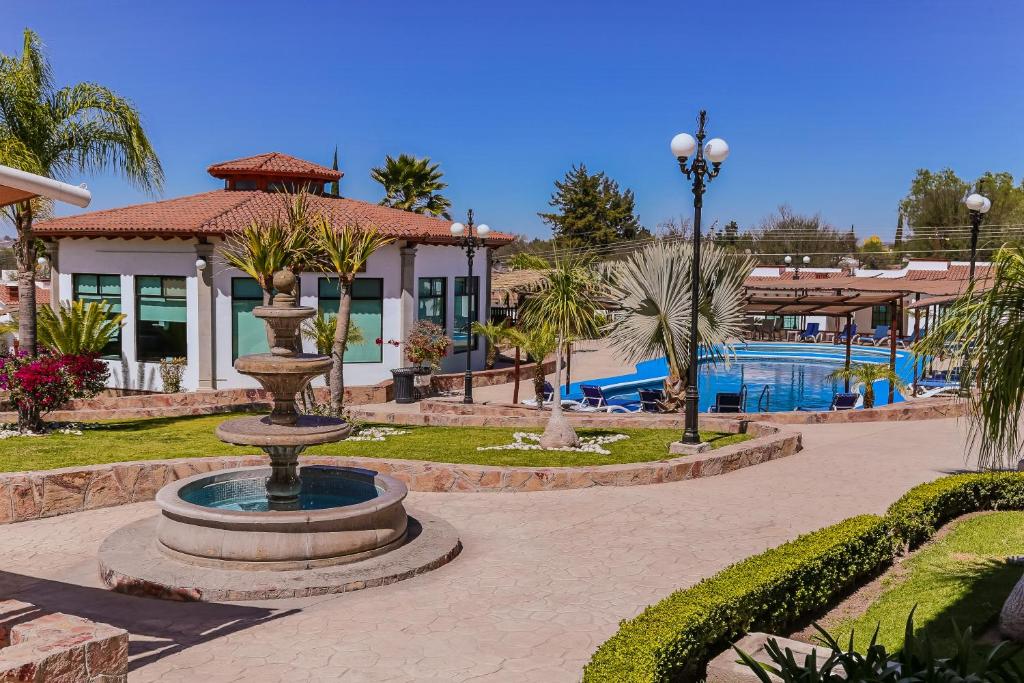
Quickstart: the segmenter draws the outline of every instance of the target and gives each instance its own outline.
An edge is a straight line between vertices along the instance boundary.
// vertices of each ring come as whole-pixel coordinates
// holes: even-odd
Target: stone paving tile
[[[681,586],[687,586],[737,560],[806,532],[861,512],[880,512],[909,487],[964,466],[963,439],[955,419],[923,422],[819,425],[804,426],[806,450],[800,454],[718,477],[653,486],[507,494],[410,494],[410,504],[449,521],[459,530],[466,550],[452,564],[395,585],[342,595],[281,601],[232,604],[168,603],[113,594],[100,588],[94,555],[100,543],[115,528],[156,513],[151,502],[9,525],[0,533],[0,594],[128,629],[132,636],[130,681],[269,681],[576,681],[591,652],[626,619]]]

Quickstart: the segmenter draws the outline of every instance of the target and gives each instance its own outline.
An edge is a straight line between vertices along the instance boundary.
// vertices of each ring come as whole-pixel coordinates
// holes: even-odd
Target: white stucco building
[[[467,287],[466,253],[450,234],[450,222],[324,193],[325,184],[341,177],[337,171],[276,152],[211,165],[208,172],[225,183],[222,189],[184,197],[55,219],[37,225],[37,234],[46,241],[52,270],[51,302],[106,299],[127,317],[119,338],[104,353],[112,368],[112,387],[160,390],[159,360],[172,357],[186,357],[185,390],[255,387],[258,383],[232,369],[235,357],[268,349],[262,323],[251,312],[263,300],[254,280],[221,262],[217,250],[225,235],[257,219],[268,220],[281,213],[299,188],[309,188],[313,212],[324,214],[337,226],[355,222],[374,226],[396,240],[374,253],[354,284],[353,319],[365,339],[346,351],[346,386],[375,384],[391,377],[390,369],[403,366],[402,349],[386,342],[403,339],[416,319],[429,319],[442,325],[456,342],[441,366],[445,372],[465,369],[466,326],[469,321],[488,319],[491,251],[513,237],[492,231],[474,259],[474,287]],[[324,273],[300,274],[301,305],[336,313],[338,302],[337,280]],[[474,368],[483,367],[485,352],[483,341],[473,337],[469,346]]]

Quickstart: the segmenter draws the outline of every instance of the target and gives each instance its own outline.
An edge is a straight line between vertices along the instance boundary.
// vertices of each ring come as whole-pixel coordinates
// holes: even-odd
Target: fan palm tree
[[[544,448],[575,446],[579,443],[578,435],[563,415],[561,401],[562,355],[568,341],[575,338],[591,338],[598,333],[601,321],[596,302],[600,289],[597,275],[593,269],[590,257],[583,255],[557,255],[553,266],[538,285],[537,291],[528,298],[523,308],[523,323],[528,327],[550,325],[556,333],[556,380],[551,415],[540,442]]]
[[[533,383],[537,408],[542,409],[544,402],[544,392],[545,374],[543,365],[545,358],[556,350],[558,344],[557,335],[550,325],[542,324],[536,327],[524,328],[508,328],[506,332],[507,339],[515,346],[525,351],[534,362],[533,375]],[[518,372],[515,380],[518,382]]]
[[[320,217],[314,224],[314,238],[319,256],[318,267],[321,271],[338,277],[340,294],[338,316],[331,351],[333,361],[330,378],[331,410],[340,417],[342,413],[344,397],[343,361],[351,319],[352,295],[352,284],[357,273],[364,268],[371,255],[380,248],[394,241],[392,237],[384,235],[373,225],[365,227],[355,223],[349,223],[337,228],[325,217]]]
[[[417,158],[407,154],[400,154],[397,159],[386,156],[384,167],[376,167],[371,170],[371,178],[381,184],[385,191],[385,197],[380,201],[381,205],[426,215],[437,216],[450,220],[449,210],[451,206],[451,201],[439,193],[448,186],[441,179],[444,175],[439,169],[439,164],[432,164],[429,158]]]
[[[92,173],[114,169],[135,186],[148,191],[160,190],[163,180],[162,168],[142,125],[139,113],[130,102],[104,86],[85,82],[57,89],[39,37],[31,30],[25,29],[21,56],[0,55],[0,163],[50,177],[67,177],[71,174]],[[19,294],[20,308],[30,313],[21,317],[19,333],[22,348],[33,354],[36,346],[35,283],[36,250],[33,223],[35,215],[45,203],[26,201],[13,206],[8,214],[16,227]]]
[[[496,362],[498,350],[498,346],[506,339],[509,328],[506,324],[472,322],[472,332],[481,336],[487,341],[487,350],[485,362],[485,369],[493,369]]]
[[[848,368],[844,366],[835,370],[829,374],[827,378],[834,381],[839,380],[852,382],[855,391],[857,386],[864,386],[864,408],[870,408],[874,407],[875,400],[874,383],[881,381],[889,381],[895,389],[902,392],[906,390],[907,384],[897,373],[886,364],[878,363],[852,363]]]
[[[602,274],[610,296],[621,305],[620,314],[605,327],[610,345],[631,363],[662,357],[666,357],[668,372],[665,382],[666,408],[682,410],[686,385],[686,371],[691,361],[689,352],[691,305],[691,280],[693,253],[691,244],[672,241],[657,240],[622,260],[606,266]],[[700,269],[701,298],[698,303],[698,349],[715,363],[729,355],[731,340],[741,335],[745,314],[743,282],[754,266],[752,258],[707,243],[702,249]]]
[[[1018,247],[1004,246],[993,259],[994,276],[989,289],[981,291],[973,287],[945,311],[941,320],[913,347],[918,358],[929,356],[950,356],[951,364],[960,366],[961,388],[967,388],[977,383],[977,391],[961,393],[968,406],[969,442],[977,454],[979,468],[1015,467],[1023,449],[1021,422],[1024,411],[1024,311],[1024,251]]]
[[[105,301],[94,301],[86,302],[78,300],[63,303],[55,310],[48,306],[41,308],[38,314],[38,340],[40,345],[62,354],[70,355],[100,353],[118,333],[125,320],[125,314],[111,314],[110,304]]]

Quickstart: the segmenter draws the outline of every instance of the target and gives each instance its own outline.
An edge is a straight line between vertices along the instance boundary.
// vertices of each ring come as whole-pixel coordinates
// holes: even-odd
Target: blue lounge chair
[[[857,337],[857,323],[852,323],[854,324],[844,326],[844,330],[835,336],[834,341],[836,344],[840,343],[844,343],[849,339],[851,341]]]
[[[889,325],[880,325],[875,328],[873,334],[863,334],[859,335],[859,343],[863,343],[870,344],[874,346],[880,346],[883,341],[887,341],[889,337]]]
[[[807,324],[806,328],[799,336],[799,340],[802,341],[808,340],[814,342],[818,342],[820,335],[820,323],[814,322]]]
[[[552,402],[554,395],[554,389],[550,382],[545,381],[544,384],[543,394],[545,402]]]
[[[834,411],[851,410],[855,408],[861,396],[858,392],[841,392],[834,394],[829,410]]]
[[[949,370],[934,371],[929,375],[918,380],[917,385],[924,388],[959,388],[961,368],[954,368]]]
[[[639,410],[640,406],[638,401],[630,401],[623,399],[606,397],[601,386],[584,384],[579,386],[583,396],[576,409],[585,412],[601,411],[608,412],[635,412]]]
[[[719,413],[746,413],[747,386],[744,383],[741,387],[739,392],[717,392],[716,397],[715,404],[711,407],[710,412]]]
[[[640,402],[640,412],[659,413],[663,412],[661,403],[664,399],[664,392],[661,390],[643,389],[638,390]]]

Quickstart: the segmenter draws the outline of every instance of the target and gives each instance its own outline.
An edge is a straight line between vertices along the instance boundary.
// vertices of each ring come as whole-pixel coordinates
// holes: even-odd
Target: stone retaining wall
[[[13,600],[0,601],[0,681],[43,681],[50,683],[125,683],[127,679],[129,637],[125,630],[62,613],[43,613],[31,604]]]
[[[72,400],[64,409],[51,412],[46,416],[47,420],[65,422],[204,415],[252,410],[264,410],[270,407],[269,395],[261,388],[170,393],[120,392],[106,392],[93,398]],[[393,381],[388,380],[375,385],[351,386],[345,388],[345,404],[351,406],[385,403],[393,399]],[[504,367],[492,370],[474,372],[474,387],[508,383],[514,380],[514,367]],[[462,389],[464,378],[462,372],[434,376],[435,388],[442,391]],[[0,422],[13,423],[18,418],[0,395]],[[520,378],[531,379],[534,363],[520,365]],[[315,390],[317,401],[327,402],[330,398],[327,389],[321,386]],[[554,359],[544,362],[546,374],[554,370]]]
[[[357,457],[305,456],[300,459],[303,464],[345,465],[372,469],[398,478],[414,491],[437,492],[495,492],[555,490],[601,486],[624,486],[653,484],[712,476],[793,454],[802,449],[800,433],[760,423],[751,423],[748,430],[755,438],[698,455],[678,457],[655,462],[575,467],[499,467]],[[266,457],[254,455],[143,461],[0,474],[0,525],[106,507],[152,500],[158,490],[168,483],[196,474],[229,468],[267,465]],[[733,422],[734,430],[741,424]]]
[[[964,416],[966,403],[955,399],[933,398],[915,400],[866,410],[727,414],[702,413],[699,418],[702,428],[718,431],[729,431],[728,425],[744,421],[780,424],[803,424],[922,420]],[[460,426],[537,426],[545,424],[551,412],[501,402],[478,402],[467,406],[457,398],[433,398],[420,402],[420,413],[374,411],[356,408],[352,412],[356,417],[368,421],[415,425]],[[591,426],[630,426],[671,428],[682,427],[685,418],[681,413],[665,414],[639,413],[578,413],[566,410],[565,415],[574,425]]]

